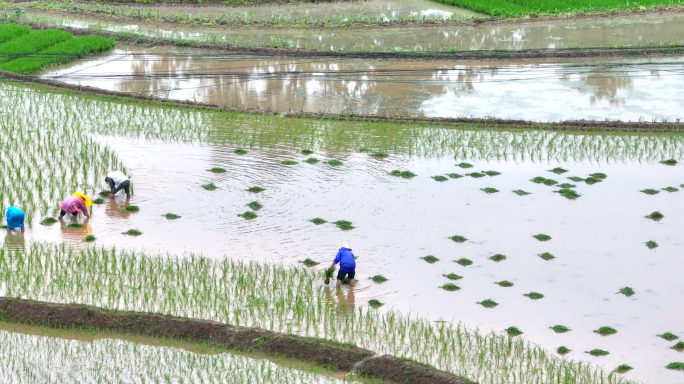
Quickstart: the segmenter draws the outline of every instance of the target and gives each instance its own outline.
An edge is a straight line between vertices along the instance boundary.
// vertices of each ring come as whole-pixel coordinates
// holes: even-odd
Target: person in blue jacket
[[[355,279],[354,281],[356,264],[352,251],[346,243],[340,249],[337,254],[334,260],[329,269],[332,269],[338,262],[340,265],[340,269],[337,275],[337,279],[336,288],[340,289],[342,281],[345,277],[348,277],[350,281],[350,287],[355,287]]]
[[[11,206],[7,208],[6,214],[7,230],[9,231],[15,228],[20,228],[22,233],[24,233],[24,229],[25,213],[21,209]]]

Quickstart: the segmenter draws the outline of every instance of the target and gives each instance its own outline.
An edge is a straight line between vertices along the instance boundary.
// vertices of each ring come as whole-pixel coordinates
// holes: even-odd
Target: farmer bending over
[[[336,287],[338,290],[341,286],[342,280],[346,277],[348,277],[350,282],[350,286],[353,287],[355,286],[355,279],[354,281],[356,264],[352,251],[346,243],[340,249],[337,254],[334,260],[329,269],[332,269],[339,261],[340,265],[340,269],[338,273]]]
[[[79,211],[82,211],[85,216],[89,218],[89,212],[87,206],[92,205],[89,198],[85,195],[79,193],[75,193],[71,196],[67,197],[64,201],[60,203],[60,218],[64,217],[66,213],[70,213],[74,216],[78,215]]]
[[[24,233],[24,229],[25,213],[21,209],[11,206],[7,208],[6,214],[7,228],[8,232],[15,228],[20,228],[22,233]]]
[[[111,197],[114,197],[116,193],[123,189],[125,191],[127,198],[130,198],[130,179],[123,173],[119,171],[115,171],[108,174],[105,180],[109,185],[111,190]]]

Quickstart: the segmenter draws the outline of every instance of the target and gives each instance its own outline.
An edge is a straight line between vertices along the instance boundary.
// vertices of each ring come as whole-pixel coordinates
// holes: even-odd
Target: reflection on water
[[[554,121],[572,119],[607,119],[629,121],[664,119],[671,121],[681,117],[684,99],[679,97],[684,74],[681,69],[683,59],[619,60],[560,64],[542,63],[455,64],[448,62],[410,62],[279,58],[269,59],[240,55],[219,55],[202,52],[136,48],[130,51],[119,50],[52,69],[42,77],[73,83],[138,94],[281,112],[313,112],[440,117],[495,117],[542,121]]]
[[[25,234],[19,231],[13,230],[3,230],[5,233],[4,248],[12,250],[23,250],[25,245]]]

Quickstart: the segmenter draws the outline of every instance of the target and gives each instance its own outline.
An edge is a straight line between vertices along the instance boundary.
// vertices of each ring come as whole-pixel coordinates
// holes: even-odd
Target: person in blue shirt
[[[20,228],[22,234],[24,233],[24,229],[25,213],[21,209],[11,206],[7,208],[6,214],[7,230],[9,231],[15,228]]]
[[[337,254],[334,260],[329,269],[332,269],[338,262],[340,265],[340,269],[337,275],[337,279],[336,288],[340,289],[342,281],[345,277],[348,277],[350,281],[350,287],[355,287],[355,279],[354,281],[356,264],[352,251],[346,243],[340,249]]]

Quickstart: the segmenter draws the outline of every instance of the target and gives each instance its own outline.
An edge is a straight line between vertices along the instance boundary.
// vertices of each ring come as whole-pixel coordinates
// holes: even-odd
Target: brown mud
[[[19,299],[0,298],[0,319],[7,322],[61,329],[78,329],[117,332],[199,343],[204,343],[218,347],[297,359],[338,370],[348,371],[355,369],[363,375],[399,383],[432,384],[472,384],[471,381],[410,360],[389,356],[373,357],[373,352],[350,344],[343,344],[328,340],[303,337],[268,331],[263,329],[241,327],[228,325],[218,322],[145,313],[108,310],[96,307],[76,304],[59,304]]]

